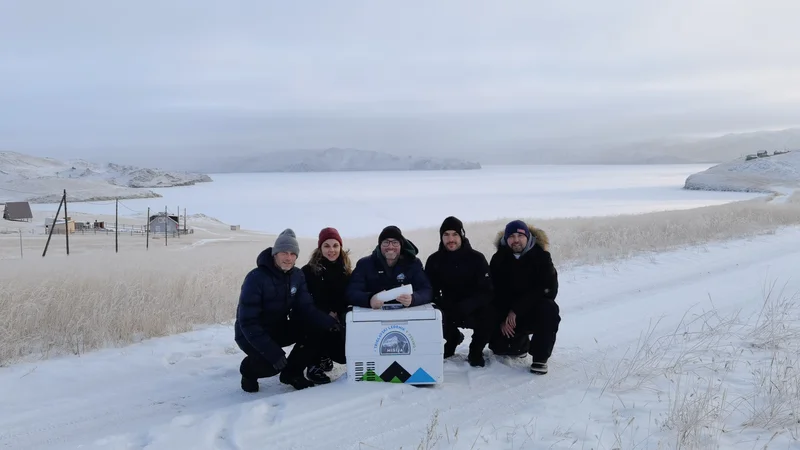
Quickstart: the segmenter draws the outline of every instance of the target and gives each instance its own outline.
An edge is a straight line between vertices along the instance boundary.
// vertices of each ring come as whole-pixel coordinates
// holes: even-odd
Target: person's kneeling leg
[[[303,373],[313,354],[307,346],[303,339],[295,343],[287,358],[287,365],[281,372],[279,379],[282,383],[290,385],[299,390],[314,386],[314,383],[305,377]]]
[[[322,341],[323,351],[333,362],[340,364],[346,364],[346,327],[344,323],[340,323],[341,330],[335,331],[330,331]]]
[[[496,314],[493,319],[493,324],[490,329],[489,336],[489,349],[499,356],[519,357],[521,358],[527,356],[529,350],[530,342],[529,336],[520,326],[520,320],[518,316],[517,321],[517,326],[514,336],[510,337],[504,336],[501,330],[502,323],[506,320],[507,314]]]
[[[483,356],[483,350],[489,342],[496,320],[494,316],[493,309],[488,305],[478,309],[470,314],[465,321],[465,327],[473,329],[473,332],[469,348],[468,360],[471,366],[476,367],[481,367],[485,366],[485,360]]]
[[[440,310],[442,315],[442,319],[443,337],[445,341],[443,352],[443,356],[445,359],[454,355],[457,347],[464,341],[464,334],[459,330],[455,312],[443,310]]]
[[[252,353],[245,356],[240,365],[241,383],[241,388],[247,392],[258,392],[259,388],[258,379],[276,376],[279,372],[274,366],[263,357],[257,353]]]
[[[315,384],[326,384],[331,382],[331,380],[319,363],[323,356],[333,357],[337,360],[339,355],[334,354],[335,348],[331,342],[335,340],[337,332],[311,328],[306,330],[305,334],[299,337],[298,342],[294,347],[300,349],[296,360],[303,363],[302,367],[306,369],[306,378]],[[300,374],[302,377],[302,369]]]
[[[307,346],[308,342],[305,338],[305,328],[302,322],[293,320],[289,320],[281,328],[279,333],[270,334],[282,347],[295,344],[286,359],[286,365],[281,371],[279,379],[281,383],[288,384],[299,390],[314,386],[314,384],[305,377],[303,373],[307,365],[311,362],[311,358],[319,356],[312,349]]]
[[[532,357],[531,372],[538,374],[546,374],[548,371],[547,363],[552,354],[561,320],[560,313],[560,309],[556,302],[552,300],[545,300],[538,304],[529,321],[533,323],[532,331],[533,335],[530,346],[529,353]]]

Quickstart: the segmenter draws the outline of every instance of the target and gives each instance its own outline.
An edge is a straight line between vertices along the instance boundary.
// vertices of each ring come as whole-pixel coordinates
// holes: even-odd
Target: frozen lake
[[[243,228],[276,233],[290,226],[300,235],[315,236],[322,227],[335,226],[345,235],[358,236],[376,233],[384,226],[394,224],[404,229],[438,226],[445,216],[454,215],[466,221],[524,217],[540,218],[611,215],[691,208],[753,198],[757,194],[683,190],[682,185],[689,174],[707,169],[711,164],[700,165],[574,166],[485,166],[482,170],[458,171],[211,174],[214,182],[185,187],[155,189],[163,198],[120,201],[120,220],[131,224],[133,215],[145,215],[148,207],[155,211],[186,209],[188,214],[202,213]],[[70,211],[114,215],[114,206],[112,202],[71,203]],[[31,205],[36,209],[53,209],[58,205]]]

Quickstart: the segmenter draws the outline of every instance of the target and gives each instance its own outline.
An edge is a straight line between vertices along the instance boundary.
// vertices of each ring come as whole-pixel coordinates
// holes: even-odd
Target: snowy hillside
[[[214,172],[220,173],[261,172],[320,172],[365,171],[473,170],[482,168],[479,163],[455,159],[400,156],[372,151],[353,149],[330,148],[323,150],[299,150],[272,152],[254,156],[238,157],[230,157],[223,160],[206,163],[209,168],[213,164]],[[201,169],[208,170],[206,166]]]
[[[190,185],[200,182],[211,182],[209,175],[126,166],[110,163],[102,165],[82,160],[72,160],[62,161],[51,158],[36,157],[15,152],[0,152],[0,201],[29,201],[35,203],[58,202],[64,188],[68,193],[68,201],[86,201],[118,198],[142,198],[159,197],[159,195],[146,189]]]
[[[779,192],[784,188],[791,188],[800,187],[800,152],[795,151],[776,155],[771,154],[767,156],[749,160],[742,158],[714,166],[702,172],[690,175],[685,182],[685,189],[728,191],[763,192]]]

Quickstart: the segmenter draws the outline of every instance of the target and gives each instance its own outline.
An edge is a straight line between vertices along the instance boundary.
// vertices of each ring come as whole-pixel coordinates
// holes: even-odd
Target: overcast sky
[[[225,150],[351,147],[407,153],[485,152],[499,148],[529,148],[531,143],[594,140],[625,140],[666,135],[712,133],[800,125],[800,1],[710,0],[499,1],[218,1],[0,0],[0,148],[53,155],[55,149],[66,148],[71,156],[90,157],[100,151],[137,149],[140,156]]]

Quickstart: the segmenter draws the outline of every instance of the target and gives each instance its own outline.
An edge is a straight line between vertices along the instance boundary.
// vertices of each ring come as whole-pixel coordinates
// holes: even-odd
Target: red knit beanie
[[[340,246],[343,246],[342,240],[338,231],[334,228],[330,227],[326,227],[320,231],[319,235],[318,244],[319,249],[325,241],[329,239],[334,239],[339,242]]]

